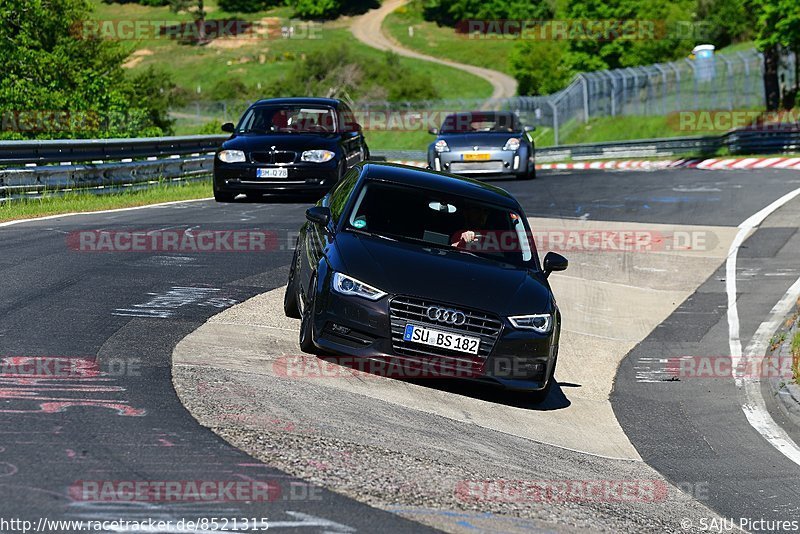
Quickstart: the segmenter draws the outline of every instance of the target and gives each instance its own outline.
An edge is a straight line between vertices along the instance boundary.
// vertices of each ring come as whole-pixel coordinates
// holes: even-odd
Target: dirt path
[[[386,0],[380,8],[372,10],[354,19],[350,30],[356,38],[371,47],[381,50],[391,50],[402,56],[428,61],[455,68],[485,79],[491,83],[493,87],[492,99],[508,98],[516,95],[517,83],[513,77],[497,71],[460,63],[427,55],[404,47],[391,37],[382,31],[382,23],[389,14],[408,2],[408,0]]]

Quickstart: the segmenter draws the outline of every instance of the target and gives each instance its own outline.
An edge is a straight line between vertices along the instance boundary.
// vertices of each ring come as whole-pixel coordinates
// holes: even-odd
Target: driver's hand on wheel
[[[465,231],[460,234],[458,241],[452,244],[453,247],[463,246],[476,240],[478,235],[473,231]]]

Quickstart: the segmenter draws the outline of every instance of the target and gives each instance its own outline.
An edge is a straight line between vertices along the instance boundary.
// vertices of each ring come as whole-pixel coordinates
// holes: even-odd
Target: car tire
[[[284,312],[287,317],[297,319],[301,319],[301,315],[298,304],[297,297],[297,285],[295,276],[297,261],[297,252],[295,252],[290,270],[289,279],[286,289],[284,299]]]
[[[310,354],[316,354],[318,350],[315,345],[313,339],[313,325],[314,303],[314,299],[310,298],[306,303],[302,312],[299,336],[299,343],[302,352]],[[312,296],[315,292],[316,278],[312,279],[311,288]]]
[[[521,174],[517,175],[517,178],[521,180],[532,180],[536,178],[536,170],[534,165],[530,169],[525,172]]]
[[[214,192],[214,198],[216,202],[225,203],[229,203],[234,201],[236,194],[219,191],[215,189]]]

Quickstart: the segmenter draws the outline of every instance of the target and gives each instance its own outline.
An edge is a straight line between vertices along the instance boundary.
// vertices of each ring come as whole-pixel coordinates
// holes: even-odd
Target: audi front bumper
[[[505,318],[499,319],[499,327],[492,343],[485,346],[482,338],[480,354],[475,355],[402,341],[398,331],[408,324],[464,335],[476,335],[459,327],[436,322],[399,317],[395,304],[397,300],[407,298],[389,295],[375,302],[362,298],[325,291],[317,296],[313,318],[313,335],[315,345],[329,356],[346,358],[349,363],[357,362],[360,370],[382,374],[394,378],[420,379],[424,378],[468,380],[516,391],[541,391],[546,387],[557,355],[559,325],[555,324],[549,334],[538,334],[532,331],[515,329]]]

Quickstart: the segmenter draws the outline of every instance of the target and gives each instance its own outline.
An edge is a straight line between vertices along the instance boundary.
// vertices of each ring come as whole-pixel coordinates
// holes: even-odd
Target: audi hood
[[[463,251],[389,240],[350,232],[339,232],[335,239],[335,251],[328,259],[333,269],[349,275],[390,294],[403,294],[476,309],[493,311],[505,316],[552,312],[554,308],[553,296],[542,272],[476,256]]]

